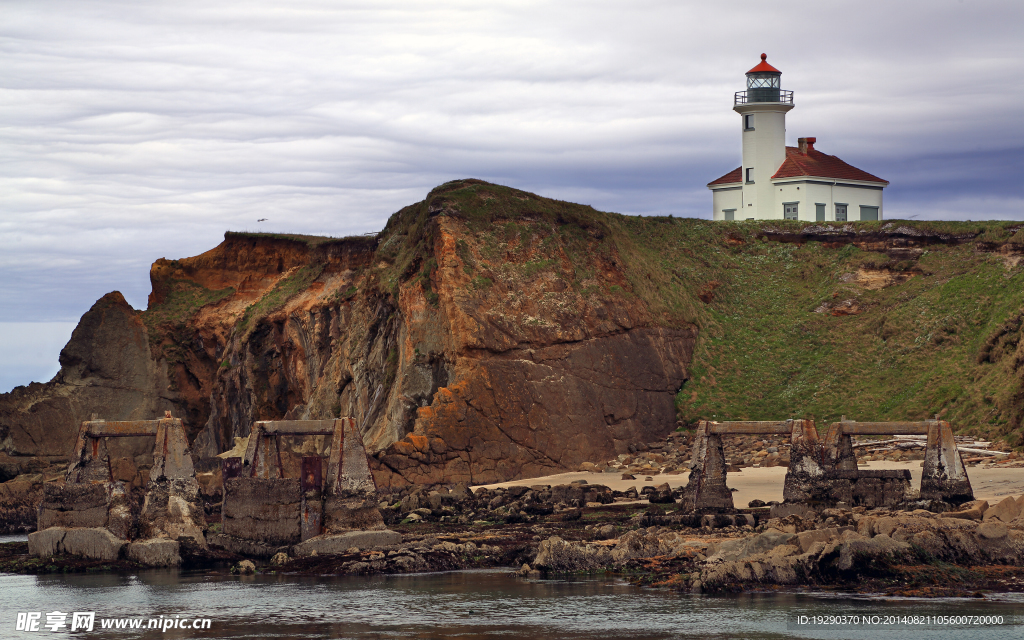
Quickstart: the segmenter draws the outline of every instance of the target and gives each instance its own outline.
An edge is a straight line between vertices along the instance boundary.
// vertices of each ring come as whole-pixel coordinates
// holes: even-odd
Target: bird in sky
[[[267,220],[267,218],[260,218],[262,219],[258,219],[257,222],[262,222]]]

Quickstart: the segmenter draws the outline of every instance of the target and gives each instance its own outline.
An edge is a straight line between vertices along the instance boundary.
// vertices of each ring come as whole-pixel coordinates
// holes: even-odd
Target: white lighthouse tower
[[[767,55],[762,53],[760,63],[746,73],[746,90],[735,93],[733,110],[741,117],[742,166],[707,185],[713,191],[713,217],[717,220],[782,219],[822,221],[881,220],[882,189],[889,183],[813,148],[817,138],[799,138],[798,147],[786,147],[786,114],[794,108],[793,92],[781,89],[781,72],[766,61]]]

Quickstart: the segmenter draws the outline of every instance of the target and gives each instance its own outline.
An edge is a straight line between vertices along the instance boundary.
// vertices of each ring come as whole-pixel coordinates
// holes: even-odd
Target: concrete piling
[[[920,497],[926,500],[937,500],[958,504],[973,500],[973,491],[961,455],[957,449],[950,423],[945,421],[936,421],[929,425],[925,459],[923,464]]]
[[[814,420],[718,422],[701,421],[694,436],[689,481],[684,491],[681,505],[684,511],[696,513],[727,512],[736,509],[726,483],[727,469],[721,436],[725,434],[789,434],[791,439],[790,461],[784,485],[784,501],[788,504],[804,504],[816,507],[840,506],[892,507],[913,500],[935,501],[957,504],[973,499],[973,492],[948,422],[933,420],[917,422],[858,422],[844,418],[830,425],[823,440],[819,440]],[[928,435],[921,488],[919,497],[912,497],[909,470],[860,470],[852,444],[853,435]]]

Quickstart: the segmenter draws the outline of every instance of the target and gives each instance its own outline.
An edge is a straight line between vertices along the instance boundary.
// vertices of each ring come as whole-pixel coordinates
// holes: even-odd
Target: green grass
[[[319,262],[305,265],[281,280],[268,292],[247,308],[235,329],[236,333],[244,338],[248,336],[260,320],[264,318],[273,311],[281,307],[293,296],[307,289],[322,274],[326,263]]]

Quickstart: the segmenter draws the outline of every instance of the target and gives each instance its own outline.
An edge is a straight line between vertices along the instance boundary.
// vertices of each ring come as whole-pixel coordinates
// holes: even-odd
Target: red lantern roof
[[[762,52],[761,57],[761,62],[756,66],[746,73],[770,72],[775,73],[781,73],[781,72],[766,62],[766,54]]]

